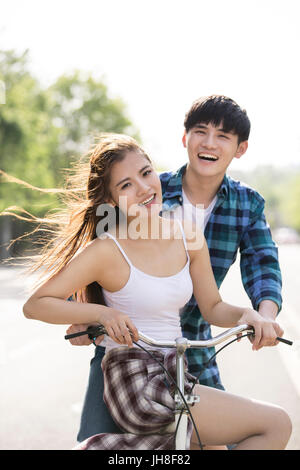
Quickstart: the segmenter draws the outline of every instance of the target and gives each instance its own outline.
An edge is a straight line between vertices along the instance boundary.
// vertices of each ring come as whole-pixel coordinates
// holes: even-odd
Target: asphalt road
[[[0,272],[0,308],[2,321],[0,339],[0,449],[14,450],[71,449],[76,443],[76,435],[79,425],[81,408],[89,371],[89,362],[93,354],[93,346],[77,348],[64,341],[65,327],[24,319],[22,312],[22,306],[26,297],[26,288],[30,287],[32,280],[20,277],[20,270],[1,267]],[[285,336],[295,342],[292,347],[282,344],[274,348],[266,348],[258,352],[253,352],[247,338],[228,347],[221,353],[218,360],[224,384],[229,391],[251,397],[276,403],[284,407],[290,414],[294,427],[288,449],[300,449],[300,325],[297,312],[299,303],[300,275],[298,268],[300,264],[300,245],[280,246],[280,256],[284,285],[284,307],[278,319],[285,330]],[[234,264],[221,289],[224,300],[239,305],[249,305],[249,301],[241,285],[238,263]]]

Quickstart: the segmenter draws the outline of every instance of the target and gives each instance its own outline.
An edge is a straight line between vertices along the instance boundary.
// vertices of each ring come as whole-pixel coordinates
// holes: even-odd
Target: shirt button
[[[183,198],[181,197],[179,197],[179,201],[182,202],[183,200]]]

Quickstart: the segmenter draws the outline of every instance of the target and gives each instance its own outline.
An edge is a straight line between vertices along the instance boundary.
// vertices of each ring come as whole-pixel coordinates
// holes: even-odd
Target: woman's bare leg
[[[281,408],[277,406],[262,402],[245,398],[216,389],[200,385],[196,385],[194,394],[200,395],[200,402],[191,407],[191,412],[196,423],[202,444],[209,446],[229,444],[237,444],[234,450],[259,449],[270,449],[277,450],[285,448],[289,439],[292,427],[290,419],[286,412]],[[191,442],[191,449],[199,448],[196,434],[194,430]]]
[[[218,451],[221,450],[226,450],[226,451],[228,450],[227,446],[224,445],[220,446],[215,446],[211,445],[213,446],[206,446],[202,449],[206,451],[209,450],[215,450],[213,451],[218,450]],[[198,445],[196,445],[195,449],[197,448],[198,450]],[[193,448],[191,447],[192,451],[194,448],[193,446]],[[193,445],[194,447],[194,444]]]

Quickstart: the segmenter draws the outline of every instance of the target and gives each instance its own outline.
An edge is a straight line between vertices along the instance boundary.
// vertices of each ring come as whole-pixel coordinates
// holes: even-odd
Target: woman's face
[[[154,170],[152,165],[145,156],[135,151],[131,151],[126,154],[123,160],[114,164],[111,171],[109,188],[111,196],[111,203],[118,206],[121,211],[129,216],[138,215],[142,217],[148,217],[152,215],[158,215],[161,209],[162,199],[162,193],[160,180],[158,175]]]

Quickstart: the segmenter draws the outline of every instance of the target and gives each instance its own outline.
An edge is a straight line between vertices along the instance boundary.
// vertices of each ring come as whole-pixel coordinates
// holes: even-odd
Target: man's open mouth
[[[218,160],[218,157],[210,154],[199,153],[198,156],[199,159],[206,161],[214,162]]]

